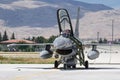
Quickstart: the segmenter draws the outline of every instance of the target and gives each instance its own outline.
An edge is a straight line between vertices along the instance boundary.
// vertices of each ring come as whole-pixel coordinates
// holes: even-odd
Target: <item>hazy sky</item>
[[[104,4],[113,8],[119,9],[120,7],[120,0],[77,0],[79,1],[91,3]]]

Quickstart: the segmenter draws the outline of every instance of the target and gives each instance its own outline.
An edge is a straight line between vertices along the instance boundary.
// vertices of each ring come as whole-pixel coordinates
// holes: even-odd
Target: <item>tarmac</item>
[[[84,69],[84,67],[82,66],[77,65],[77,68],[75,69],[70,69],[64,70],[60,64],[60,67],[58,69],[54,69],[53,66],[53,64],[0,64],[0,80],[120,80],[120,65],[118,64],[91,64],[89,65],[89,69]]]

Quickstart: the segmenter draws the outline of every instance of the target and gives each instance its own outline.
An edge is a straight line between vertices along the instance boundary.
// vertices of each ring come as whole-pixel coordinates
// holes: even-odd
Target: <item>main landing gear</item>
[[[89,68],[89,62],[87,61],[85,61],[84,65],[86,70],[87,69]]]
[[[63,68],[66,69],[75,69],[76,68],[76,64],[73,65],[63,64]],[[85,61],[84,65],[86,70],[87,69],[89,68],[89,62],[87,61]],[[60,63],[56,60],[54,63],[54,68],[57,69],[59,64]]]
[[[63,67],[64,65],[64,69],[75,69],[76,67],[76,65],[72,65],[64,64]]]
[[[57,69],[59,64],[57,60],[55,60],[54,64],[54,68],[56,68]]]

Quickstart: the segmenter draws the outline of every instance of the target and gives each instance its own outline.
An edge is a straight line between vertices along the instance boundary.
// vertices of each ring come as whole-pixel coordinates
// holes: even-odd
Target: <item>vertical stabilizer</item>
[[[80,12],[80,8],[79,6],[77,13],[76,23],[75,32],[75,37],[78,38],[79,38],[79,24]]]

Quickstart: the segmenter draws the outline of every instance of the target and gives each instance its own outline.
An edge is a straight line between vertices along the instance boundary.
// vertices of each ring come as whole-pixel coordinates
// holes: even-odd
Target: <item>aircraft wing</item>
[[[120,44],[107,43],[106,44],[104,43],[90,43],[88,44],[83,44],[83,46],[87,48],[91,48],[97,50],[95,49],[108,50],[108,51],[111,50],[105,47],[109,47],[109,48],[113,46],[118,46],[119,48]]]
[[[94,45],[99,46],[120,46],[120,44],[107,43],[89,43],[87,44],[87,43],[82,45],[86,46],[90,46]]]
[[[39,43],[37,44],[8,44],[7,47],[18,46],[42,46],[51,45],[52,47],[53,43]]]

